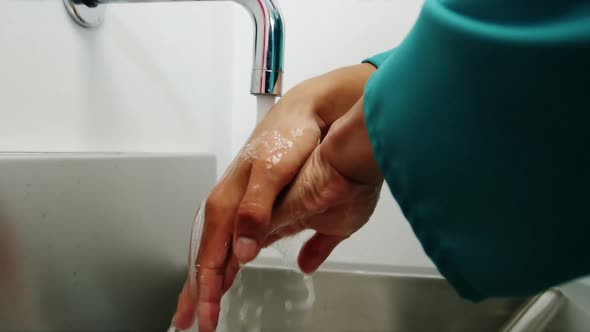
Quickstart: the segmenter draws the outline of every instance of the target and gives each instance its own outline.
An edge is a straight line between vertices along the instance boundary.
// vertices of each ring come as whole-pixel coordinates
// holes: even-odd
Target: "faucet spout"
[[[247,9],[254,21],[254,52],[251,82],[251,93],[255,95],[271,95],[280,96],[282,92],[283,58],[284,54],[284,21],[280,10],[275,0],[233,0]]]
[[[284,56],[284,22],[282,14],[275,0],[64,0],[66,8],[74,20],[81,25],[87,27],[94,27],[102,23],[104,12],[104,5],[112,3],[166,2],[171,1],[232,1],[238,3],[248,11],[254,22],[254,49],[250,93],[254,95],[267,95],[280,96],[282,92],[283,60]]]

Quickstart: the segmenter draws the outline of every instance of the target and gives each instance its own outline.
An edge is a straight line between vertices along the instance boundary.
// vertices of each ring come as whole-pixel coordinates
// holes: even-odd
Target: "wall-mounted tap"
[[[85,27],[97,27],[103,22],[106,4],[115,3],[161,2],[172,1],[234,1],[246,8],[254,20],[254,52],[250,94],[259,95],[269,95],[280,96],[282,92],[282,86],[284,42],[284,20],[275,0],[63,0],[66,8],[74,20],[79,24]]]

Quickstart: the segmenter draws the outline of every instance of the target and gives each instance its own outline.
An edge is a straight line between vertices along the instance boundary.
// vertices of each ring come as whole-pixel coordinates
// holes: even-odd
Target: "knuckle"
[[[338,201],[340,198],[349,196],[353,189],[349,180],[345,178],[342,174],[335,170],[332,170],[328,173],[331,173],[322,189],[319,193],[321,200],[325,201],[330,203]]]
[[[207,198],[207,200],[205,204],[205,209],[207,213],[211,213],[210,212],[215,210],[216,209],[218,205],[215,200],[211,198]]]
[[[337,204],[350,195],[352,188],[350,182],[338,172],[334,170],[318,168],[317,172],[313,172],[309,178],[303,178],[299,194],[302,198],[301,203],[303,208],[312,211],[320,212]]]
[[[277,167],[272,167],[270,168],[271,172],[268,172],[271,180],[278,180],[283,179],[289,177],[291,177],[294,172],[294,167],[286,163],[282,165],[273,165]]]
[[[264,225],[268,223],[269,217],[269,213],[260,205],[256,203],[250,202],[244,202],[240,204],[237,215],[239,221],[248,223],[249,224],[253,224]]]
[[[265,179],[268,183],[272,183],[283,182],[280,180],[290,177],[291,172],[292,173],[286,165],[280,165],[269,160],[264,159],[260,159],[253,165],[254,171],[264,175]]]
[[[215,186],[210,192],[207,197],[206,201],[205,206],[206,211],[212,211],[216,210],[220,208],[223,201],[223,196],[221,188],[219,186]]]
[[[318,191],[316,187],[313,182],[305,178],[301,180],[301,185],[298,187],[294,187],[298,189],[298,196],[301,198],[296,202],[298,206],[292,208],[296,210],[307,211],[314,211],[321,202],[319,202],[317,193]]]

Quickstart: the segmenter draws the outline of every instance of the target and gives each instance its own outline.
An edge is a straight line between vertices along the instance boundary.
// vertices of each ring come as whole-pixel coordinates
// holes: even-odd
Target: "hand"
[[[281,238],[292,235],[306,229],[314,229],[316,233],[302,248],[298,260],[301,270],[306,273],[312,273],[321,265],[338,244],[362,227],[372,214],[377,203],[383,180],[382,176],[375,161],[367,132],[365,126],[361,99],[351,111],[334,123],[323,142],[315,149],[292,183],[273,213],[272,230],[266,237],[267,245]]]
[[[254,259],[264,244],[265,238],[261,236],[268,233],[272,209],[279,194],[297,173],[333,122],[345,113],[363,93],[365,82],[375,69],[372,65],[365,64],[341,69],[304,82],[293,89],[281,99],[256,128],[247,143],[209,195],[206,204],[205,223],[201,243],[197,257],[197,289],[192,289],[187,282],[180,296],[174,323],[177,328],[186,329],[192,325],[196,311],[200,332],[212,331],[217,325],[221,296],[231,285],[239,269],[239,262],[247,262]]]

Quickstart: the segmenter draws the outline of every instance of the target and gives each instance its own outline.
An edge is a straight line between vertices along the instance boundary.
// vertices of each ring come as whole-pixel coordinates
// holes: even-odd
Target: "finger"
[[[176,312],[173,319],[173,324],[177,329],[184,330],[190,328],[192,325],[194,320],[195,306],[195,302],[191,296],[188,287],[188,280],[184,285],[184,286],[179,296]]]
[[[196,297],[196,310],[200,331],[212,331],[217,324],[224,281],[224,276],[231,247],[231,241],[233,233],[233,226],[237,208],[245,190],[251,165],[247,163],[240,163],[227,174],[211,192],[208,197],[205,208],[205,217],[200,246],[198,251],[196,264],[197,270],[196,280],[197,286],[196,292],[191,291]]]
[[[226,293],[231,287],[236,276],[240,269],[240,265],[238,260],[236,256],[232,254],[230,254],[230,258],[227,264],[224,279],[224,284],[222,292],[222,295]]]
[[[230,252],[233,229],[233,221],[236,210],[234,206],[238,206],[239,200],[239,185],[229,192],[222,190],[212,192],[207,201],[205,213],[205,223],[197,260],[197,310],[199,331],[212,331],[216,328],[225,278],[225,273]]]
[[[197,308],[198,320],[198,331],[205,332],[214,332],[217,326],[220,310],[220,298],[213,301],[200,301]],[[219,293],[221,292],[219,289]]]
[[[345,237],[328,235],[325,235],[321,233],[317,233],[307,241],[301,249],[298,259],[298,263],[300,268],[304,273],[309,274],[315,272],[320,265],[325,261],[336,246],[345,239]]]
[[[263,245],[261,246],[264,248],[271,246],[274,243],[282,238],[279,234],[270,234],[264,241]]]
[[[267,236],[270,228],[270,219],[273,206],[277,196],[282,189],[292,178],[294,172],[279,170],[278,167],[274,169],[269,169],[267,162],[258,162],[253,165],[247,189],[242,200],[238,211],[235,225],[234,244],[234,253],[240,262],[248,262],[254,259],[258,254],[263,245],[264,238]]]
[[[306,229],[302,224],[298,223],[296,224],[291,224],[280,228],[275,231],[269,235],[265,239],[263,247],[267,247],[279,240],[285,238],[292,236]]]
[[[306,125],[283,136],[280,131],[275,130],[260,136],[260,146],[264,152],[260,154],[261,158],[256,160],[253,164],[247,188],[241,203],[236,220],[234,243],[234,253],[241,262],[248,262],[255,258],[262,246],[262,242],[269,232],[270,217],[272,209],[277,197],[283,188],[290,182],[317,145],[320,133],[318,127]]]

